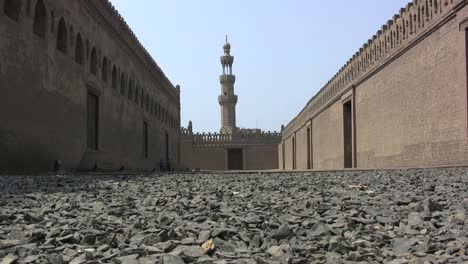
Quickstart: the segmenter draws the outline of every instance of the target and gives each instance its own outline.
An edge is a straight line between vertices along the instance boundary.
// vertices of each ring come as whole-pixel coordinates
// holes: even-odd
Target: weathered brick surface
[[[285,161],[285,169],[293,169],[293,153],[292,148],[293,150],[292,138],[288,138],[290,139],[284,141],[285,157],[284,155]]]
[[[464,32],[459,32],[456,17],[426,38],[395,61],[356,88],[357,110],[356,108],[358,167],[380,167],[434,165],[460,164],[468,161],[468,155],[462,156],[460,150],[466,154],[466,110],[465,105],[466,97]]]
[[[296,132],[296,136],[297,144],[297,148],[296,152],[298,157],[302,157],[301,159],[297,159],[297,167],[300,168],[307,168],[307,147],[306,149],[307,143],[307,125],[306,125]]]
[[[61,160],[66,170],[91,169],[96,163],[104,169],[117,169],[123,166],[130,171],[157,168],[160,158],[165,158],[165,133],[169,136],[169,158],[173,164],[178,162],[178,133],[180,109],[179,93],[140,44],[131,31],[109,2],[104,0],[80,1],[43,0],[46,12],[44,38],[39,37],[33,30],[37,0],[32,1],[18,0],[0,0],[0,89],[2,93],[0,100],[0,172],[45,172],[52,168],[55,160]],[[86,131],[87,93],[90,89],[99,96],[99,151],[87,151]],[[65,54],[57,49],[58,27],[62,17],[67,31]],[[17,21],[5,14],[6,1],[21,4]],[[143,156],[143,121],[148,122],[148,159]],[[75,61],[78,33],[82,39],[84,54],[81,65]],[[92,49],[96,48],[96,75],[91,73]],[[116,88],[112,87],[112,70],[115,65],[117,73]],[[102,80],[103,72],[107,73],[107,81]],[[122,73],[124,77],[123,88],[120,81]],[[103,65],[107,65],[107,70],[103,71]],[[136,94],[139,100],[134,100]]]
[[[276,169],[278,168],[278,144],[260,144],[228,145],[194,145],[193,141],[185,136],[181,136],[181,166],[184,168],[193,169],[216,170],[228,170],[228,149],[243,149],[243,168],[247,170]]]
[[[220,170],[225,170],[227,165],[227,157],[226,148],[219,146],[220,147],[208,146],[193,146],[192,141],[181,140],[181,158],[182,164],[180,165],[184,168],[193,169]]]
[[[328,169],[343,168],[343,104],[341,100],[349,94],[355,98],[355,133],[354,148],[357,168],[432,166],[462,164],[468,164],[467,95],[465,36],[464,28],[468,15],[468,8],[465,1],[438,1],[428,9],[423,2],[415,1],[390,22],[348,62],[340,71],[317,95],[313,97],[297,117],[283,130],[283,140],[286,146],[290,145],[294,134],[302,133],[304,125],[312,118],[312,138],[313,164],[315,169]],[[299,169],[304,169],[306,143],[301,136],[297,142],[296,161]],[[286,168],[292,168],[292,149],[285,152]],[[418,17],[417,10],[423,6],[430,11]]]
[[[313,146],[314,168],[319,169],[330,169],[343,167],[343,147],[342,108],[341,103],[335,103],[321,114],[313,120],[313,128],[312,132],[314,145]]]

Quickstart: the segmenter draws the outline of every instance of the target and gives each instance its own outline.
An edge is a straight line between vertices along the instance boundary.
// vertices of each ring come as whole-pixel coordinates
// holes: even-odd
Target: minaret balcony
[[[218,100],[220,104],[228,103],[232,103],[236,104],[238,100],[238,96],[236,95],[220,95],[219,97],[218,95]]]
[[[220,58],[222,66],[223,65],[232,65],[234,62],[234,57],[232,56],[221,56]]]
[[[234,83],[236,79],[235,75],[222,75],[221,74],[220,79],[221,84],[226,83]]]

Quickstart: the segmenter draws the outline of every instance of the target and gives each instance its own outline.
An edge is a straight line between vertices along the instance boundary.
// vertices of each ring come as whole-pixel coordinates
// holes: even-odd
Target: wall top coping
[[[283,132],[283,135],[291,135],[294,131],[297,120],[303,118],[303,114],[308,111],[315,112],[322,106],[336,95],[369,72],[386,62],[387,59],[401,50],[402,48],[410,45],[411,41],[424,34],[425,29],[429,28],[439,21],[443,20],[444,16],[461,4],[466,5],[466,0],[414,0],[410,2],[389,20],[368,40],[362,46],[340,69],[307,103],[296,117],[290,121]]]
[[[215,144],[218,145],[222,144],[226,145],[239,144],[256,144],[275,143],[279,143],[281,140],[281,133],[277,132],[265,131],[252,131],[246,130],[230,134],[231,133],[216,133],[218,132],[210,133],[193,133],[190,127],[186,128],[182,127],[181,130],[181,135],[192,140],[192,143],[196,145],[211,145]]]

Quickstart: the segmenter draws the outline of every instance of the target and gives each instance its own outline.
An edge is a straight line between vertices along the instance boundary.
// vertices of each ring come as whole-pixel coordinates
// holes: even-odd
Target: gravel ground
[[[0,263],[166,263],[357,263],[468,263],[468,169],[449,169],[352,172],[224,174],[184,174],[137,176],[64,176],[0,177]]]

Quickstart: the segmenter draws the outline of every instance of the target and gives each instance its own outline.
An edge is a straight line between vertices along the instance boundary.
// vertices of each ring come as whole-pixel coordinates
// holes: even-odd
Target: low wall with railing
[[[243,132],[239,132],[231,134],[213,133],[194,133],[186,128],[181,128],[181,136],[183,140],[191,140],[194,145],[201,145],[205,146],[210,145],[234,145],[257,144],[270,144],[279,143],[281,140],[281,133],[277,132],[259,132],[253,133]]]

